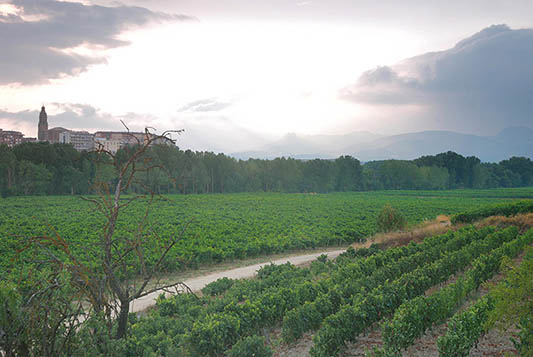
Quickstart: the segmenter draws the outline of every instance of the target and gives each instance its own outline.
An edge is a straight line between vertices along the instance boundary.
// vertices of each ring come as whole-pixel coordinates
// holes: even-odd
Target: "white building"
[[[59,143],[71,144],[76,150],[81,151],[91,151],[94,147],[94,135],[88,132],[84,131],[74,131],[69,130],[59,133]]]
[[[71,144],[77,151],[89,151],[95,149],[102,149],[114,154],[122,147],[130,145],[141,145],[145,144],[147,140],[153,139],[154,134],[138,132],[99,131],[94,134],[84,131],[76,131],[60,127],[48,129],[47,114],[43,105],[39,116],[38,131],[38,141],[47,141],[53,144],[58,143]],[[22,137],[15,137],[13,133],[19,132],[8,132],[4,131],[0,136],[0,142],[10,143],[14,141],[14,145],[22,142]],[[176,144],[168,138],[157,138],[151,142],[151,145],[167,145],[172,146]]]
[[[143,145],[147,139],[153,138],[153,134],[149,134],[140,132],[125,132],[103,131],[99,131],[94,134],[94,149],[102,149],[110,152],[114,154],[122,147],[130,145]],[[151,143],[153,145],[168,145],[172,146],[175,144],[172,140],[164,138],[158,138]]]

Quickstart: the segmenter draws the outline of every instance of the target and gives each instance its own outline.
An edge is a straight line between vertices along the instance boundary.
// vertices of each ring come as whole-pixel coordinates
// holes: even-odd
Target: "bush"
[[[221,295],[227,291],[227,290],[233,286],[234,282],[234,280],[226,277],[224,277],[206,285],[202,290],[203,294],[211,296],[216,296]]]
[[[515,202],[494,205],[483,207],[454,215],[451,220],[453,224],[467,223],[471,223],[486,217],[497,215],[510,217],[517,214],[533,212],[533,200],[524,200]]]
[[[216,313],[209,316],[206,319],[195,323],[189,335],[189,343],[191,350],[193,356],[219,356],[239,339],[240,319],[233,314]]]
[[[377,218],[376,224],[378,232],[388,232],[392,231],[403,230],[407,226],[407,222],[404,216],[394,208],[388,204],[384,206]]]
[[[269,347],[265,345],[265,341],[264,337],[253,335],[245,338],[236,343],[233,347],[228,353],[228,357],[270,357],[273,355],[272,351]]]
[[[496,325],[504,330],[510,326],[516,325],[519,329],[518,339],[511,339],[521,356],[533,356],[533,302],[531,298],[533,295],[533,284],[531,284],[531,277],[533,273],[533,248],[528,248],[522,262],[519,266],[512,266],[510,260],[507,260],[505,266],[507,276],[504,284],[499,284],[491,290],[491,294],[495,299],[495,309],[489,313],[488,327]],[[533,229],[531,229],[523,236],[533,236]]]

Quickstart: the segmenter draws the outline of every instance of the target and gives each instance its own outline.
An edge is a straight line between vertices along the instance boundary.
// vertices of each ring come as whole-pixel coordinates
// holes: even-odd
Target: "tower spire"
[[[39,116],[38,131],[38,141],[47,141],[48,139],[47,135],[48,129],[47,114],[45,110],[45,106],[43,105]]]

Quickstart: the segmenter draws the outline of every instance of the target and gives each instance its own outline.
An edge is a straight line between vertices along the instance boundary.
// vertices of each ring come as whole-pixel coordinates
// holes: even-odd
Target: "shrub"
[[[202,290],[203,294],[211,296],[215,296],[220,295],[224,293],[230,288],[233,286],[235,280],[224,277],[206,285]]]
[[[390,205],[388,204],[383,207],[383,208],[377,218],[376,224],[378,232],[387,232],[401,230],[405,228],[407,224],[405,217],[398,211]]]
[[[238,317],[233,314],[216,313],[208,316],[205,320],[196,322],[191,331],[189,337],[189,344],[193,356],[216,356],[220,355],[239,339],[240,321]]]
[[[233,347],[228,353],[228,357],[270,357],[273,355],[272,351],[269,347],[265,345],[265,341],[264,337],[253,335],[245,338],[236,343]]]
[[[453,216],[451,220],[453,224],[466,223],[471,223],[486,217],[497,215],[503,216],[507,216],[507,217],[522,213],[528,213],[533,212],[533,200],[523,200],[523,201],[487,206],[461,213]]]
[[[488,327],[491,327],[495,325],[503,329],[516,325],[519,329],[518,339],[511,339],[521,356],[533,356],[533,302],[531,298],[533,295],[533,285],[531,282],[531,277],[533,273],[533,248],[529,248],[522,262],[519,266],[512,266],[508,259],[504,264],[507,274],[505,284],[499,284],[491,290],[491,294],[495,299],[495,308],[489,315]],[[523,236],[533,236],[533,228]]]

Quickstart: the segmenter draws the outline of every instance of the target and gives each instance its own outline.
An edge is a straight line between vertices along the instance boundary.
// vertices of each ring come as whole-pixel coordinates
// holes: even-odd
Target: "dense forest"
[[[451,151],[432,156],[424,156],[411,161],[397,160],[374,161],[363,164],[352,156],[342,156],[334,160],[317,159],[304,161],[289,158],[237,160],[226,155],[207,152],[182,151],[177,147],[153,146],[147,153],[151,164],[163,168],[140,173],[137,178],[140,184],[133,186],[133,190],[140,190],[143,185],[158,193],[213,193],[236,192],[312,192],[357,191],[399,189],[438,189],[516,187],[533,185],[533,163],[529,158],[515,157],[496,163],[482,163],[477,157],[465,157]],[[111,165],[106,169],[97,170],[97,163],[106,159],[93,152],[77,152],[72,146],[65,144],[25,143],[11,148],[0,144],[0,192],[3,197],[14,195],[43,195],[90,194],[92,185],[98,172],[112,183],[114,176]],[[127,156],[130,149],[126,148],[117,152],[117,157]]]

